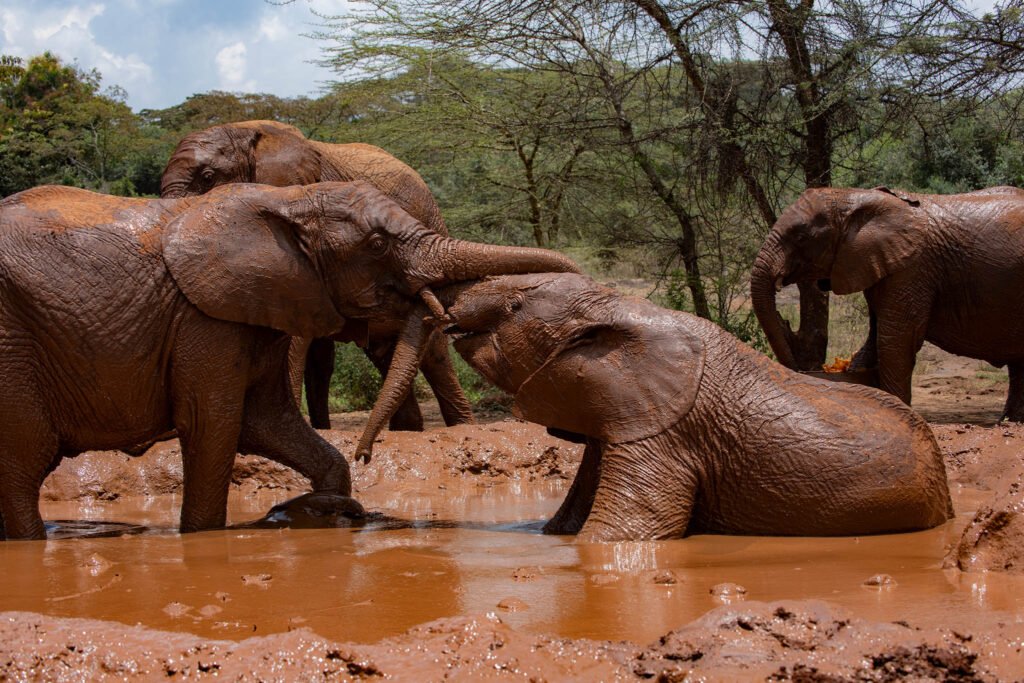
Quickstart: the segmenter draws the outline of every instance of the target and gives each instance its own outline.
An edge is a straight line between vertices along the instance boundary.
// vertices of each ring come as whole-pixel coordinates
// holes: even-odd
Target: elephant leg
[[[198,319],[187,321],[182,325],[172,359],[171,394],[174,398],[172,419],[181,443],[183,474],[183,491],[179,530],[188,532],[224,527],[226,520],[227,498],[235,455],[237,451],[247,385],[253,365],[262,361],[259,345],[254,343],[247,328],[230,323]],[[281,366],[282,388],[288,405],[295,406],[288,386],[286,364],[288,337],[281,336]]]
[[[259,455],[283,464],[310,479],[314,490],[340,493],[347,496],[351,494],[350,468],[344,457],[315,431],[313,427],[303,419],[298,407],[291,399],[287,378],[287,371],[280,360],[268,367],[266,373],[250,386],[245,396],[245,403],[238,448],[242,453]],[[266,356],[280,355],[269,352]]]
[[[428,341],[426,351],[421,364],[421,370],[437,399],[446,426],[474,423],[474,417],[472,408],[459,383],[450,357],[447,336],[435,330]]]
[[[580,466],[567,495],[557,512],[545,525],[542,531],[546,534],[575,534],[579,532],[590,514],[599,480],[601,457],[601,443],[594,440],[587,440]]]
[[[879,302],[877,317],[877,341],[879,388],[897,397],[907,404],[911,403],[912,374],[916,363],[916,356],[923,344],[927,329],[931,300],[911,287],[902,288],[895,286],[888,289],[895,291],[895,296],[891,291]]]
[[[423,419],[418,404],[411,390],[402,403],[389,420],[389,430],[394,431],[423,431]],[[386,341],[376,340],[371,340],[367,345],[364,352],[380,373],[382,378],[386,378],[394,352],[395,340],[391,339]]]
[[[1009,385],[1008,395],[1000,421],[1024,422],[1024,362],[1008,363]]]
[[[39,491],[43,481],[59,460],[59,439],[48,418],[48,413],[35,385],[26,378],[32,371],[25,365],[8,356],[0,373],[4,378],[4,385],[0,391],[0,413],[3,417],[3,428],[0,432],[0,514],[2,537],[9,539],[45,539],[45,529],[39,509]]]
[[[698,483],[696,475],[677,458],[678,454],[650,453],[660,439],[656,437],[652,440],[625,445],[605,446],[602,450],[598,484],[590,513],[578,536],[579,541],[590,542],[657,540],[683,537],[687,529],[696,496]]]
[[[311,341],[306,357],[304,376],[308,411],[311,425],[317,429],[330,429],[329,400],[330,381],[335,369],[335,357],[334,340],[319,338]]]
[[[309,338],[297,337],[291,337],[288,354],[288,364],[289,380],[294,400],[297,406],[301,407],[303,380],[305,373],[306,359],[309,348],[313,340]]]
[[[877,368],[878,364],[877,333],[877,317],[869,308],[869,329],[867,338],[862,346],[853,356],[850,366],[850,370],[861,370]]]

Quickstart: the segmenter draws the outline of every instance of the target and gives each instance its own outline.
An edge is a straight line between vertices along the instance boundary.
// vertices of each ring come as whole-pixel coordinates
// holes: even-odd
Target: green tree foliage
[[[18,58],[0,57],[0,193],[5,195],[43,183],[63,183],[124,194],[135,194],[132,180],[133,164],[142,163],[148,153],[139,134],[139,120],[124,102],[124,92],[115,87],[101,92],[99,72],[86,72],[73,65],[64,64],[49,52],[24,62]]]

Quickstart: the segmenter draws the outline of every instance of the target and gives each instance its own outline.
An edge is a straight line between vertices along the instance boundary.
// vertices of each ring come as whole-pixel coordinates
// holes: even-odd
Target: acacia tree
[[[741,217],[755,236],[763,235],[781,209],[805,188],[831,185],[838,167],[848,174],[863,159],[856,147],[898,129],[919,92],[930,50],[950,57],[959,40],[977,43],[971,36],[982,29],[957,0],[767,0],[762,4],[731,0],[615,0],[464,0],[373,0],[366,12],[344,20],[328,21],[321,37],[334,38],[342,27],[351,31],[329,51],[329,61],[339,69],[399,69],[410,49],[437,55],[453,50],[496,68],[514,66],[559,74],[567,94],[596,105],[586,108],[586,143],[608,151],[613,141],[675,223],[675,250],[683,264],[696,312],[707,315],[701,263],[715,255],[714,236],[722,234],[724,216]],[[828,297],[813,286],[801,286],[801,328],[787,334],[801,368],[811,369],[823,362],[827,341]],[[1006,63],[1014,45],[1013,11],[1001,11],[987,21],[988,47],[973,54],[996,54]]]

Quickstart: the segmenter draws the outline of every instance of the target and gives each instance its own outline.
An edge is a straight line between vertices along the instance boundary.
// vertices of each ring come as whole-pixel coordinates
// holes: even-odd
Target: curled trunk
[[[779,362],[787,367],[796,369],[797,365],[793,351],[794,335],[787,321],[782,318],[777,309],[776,294],[783,277],[785,258],[783,253],[770,235],[768,240],[761,250],[753,266],[751,280],[751,299],[754,312]]]
[[[798,283],[800,291],[800,327],[798,332],[793,331],[788,321],[784,320],[777,310],[776,294],[787,274],[785,255],[775,238],[770,235],[753,266],[751,280],[751,298],[754,311],[779,362],[794,370],[820,370],[825,360],[828,337],[828,293],[820,290],[815,281],[802,281]]]

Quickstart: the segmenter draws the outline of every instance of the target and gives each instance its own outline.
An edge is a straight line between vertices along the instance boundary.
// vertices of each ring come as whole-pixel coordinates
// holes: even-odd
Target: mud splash
[[[950,472],[957,518],[937,529],[910,534],[853,538],[784,538],[697,536],[677,541],[587,545],[538,533],[542,522],[557,509],[579,460],[579,447],[552,439],[538,426],[505,422],[412,434],[386,434],[369,466],[354,467],[357,496],[371,513],[408,521],[404,528],[372,523],[353,529],[236,529],[180,536],[174,530],[180,501],[174,485],[175,446],[165,445],[124,467],[114,467],[121,454],[97,454],[69,463],[46,483],[43,517],[77,521],[60,529],[78,539],[0,543],[0,564],[6,577],[0,588],[0,609],[113,621],[223,640],[309,629],[329,641],[377,643],[438,619],[464,619],[434,630],[451,638],[467,625],[465,615],[499,614],[501,627],[486,619],[471,622],[521,644],[555,638],[653,642],[713,609],[741,609],[775,601],[828,600],[839,621],[908,622],[917,627],[980,635],[1019,623],[1024,612],[1024,576],[942,569],[942,561],[978,508],[992,500],[994,487],[1020,465],[1024,428],[951,425],[936,428]],[[274,505],[300,492],[306,482],[259,459],[240,458],[230,500],[230,519],[234,524],[256,519]],[[642,675],[627,649],[595,645],[586,662]],[[345,452],[352,452],[354,433],[323,432]],[[87,483],[75,493],[70,484],[75,477]],[[18,617],[11,624],[24,624],[43,617]],[[770,610],[758,619],[772,621]]]

